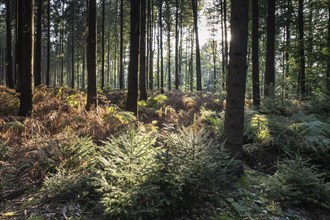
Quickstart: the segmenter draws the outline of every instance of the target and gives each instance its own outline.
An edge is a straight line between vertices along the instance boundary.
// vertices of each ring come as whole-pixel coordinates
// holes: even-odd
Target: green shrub
[[[68,170],[77,170],[84,171],[91,168],[94,165],[96,156],[97,156],[96,147],[91,138],[89,137],[80,137],[82,138],[77,138],[74,140],[72,145],[62,147],[62,153],[64,158],[62,159],[61,164],[62,167]]]
[[[309,122],[297,123],[290,125],[289,129],[297,134],[300,140],[299,142],[300,144],[298,149],[301,156],[305,157],[310,159],[312,163],[320,166],[319,168],[324,171],[327,175],[326,176],[327,179],[330,179],[330,167],[329,163],[330,159],[330,124],[318,121],[311,121]],[[295,149],[291,149],[288,151],[292,154],[296,153],[291,151]]]
[[[330,93],[320,93],[311,98],[311,99],[306,105],[306,109],[309,114],[314,114],[330,116]]]
[[[85,187],[89,187],[87,183],[90,177],[93,166],[94,168],[96,155],[97,155],[96,148],[91,138],[87,137],[77,138],[74,140],[72,145],[61,147],[62,158],[57,168],[55,168],[54,172],[51,172],[45,177],[41,191],[44,196],[48,198],[68,198],[74,195],[78,196],[85,191]]]
[[[77,172],[73,170],[68,170],[62,167],[56,169],[56,173],[52,173],[46,176],[43,182],[43,184],[41,190],[42,195],[43,195],[47,198],[69,198],[73,196],[77,196],[81,191],[81,187],[86,180],[81,173]]]
[[[164,147],[156,147],[157,136],[151,133],[145,133],[133,130],[118,137],[112,137],[100,148],[95,177],[92,182],[101,197],[100,202],[104,208],[104,214],[109,217],[117,219],[150,219],[168,217],[183,210],[190,210],[199,206],[201,201],[208,200],[223,187],[229,185],[235,178],[234,172],[239,164],[236,160],[232,160],[223,147],[215,142],[204,129],[198,130],[194,128],[183,128],[177,133],[171,133],[163,138]]]
[[[105,215],[115,218],[126,219],[138,219],[145,218],[149,219],[155,216],[159,215],[159,208],[162,204],[161,194],[157,185],[153,184],[153,179],[159,169],[159,165],[156,160],[157,153],[161,150],[155,146],[156,136],[139,132],[133,130],[118,137],[110,137],[104,146],[100,147],[100,155],[98,159],[98,167],[96,177],[94,180],[94,184],[101,196],[101,202],[104,207],[104,211]]]
[[[297,103],[298,105],[297,101],[293,100],[294,101],[288,100],[284,100],[280,98],[276,97],[277,98],[265,98],[262,103],[260,110],[260,112],[267,114],[268,114],[280,115],[289,116],[293,114],[297,111],[298,108]]]
[[[330,124],[319,121],[308,121],[310,122],[296,123],[291,125],[290,128],[291,130],[295,131],[304,136],[313,137],[311,136],[317,137],[321,137],[330,138]]]
[[[324,181],[324,174],[318,172],[318,170],[315,166],[310,164],[308,160],[303,159],[300,157],[295,158],[297,159],[291,160],[286,160],[279,163],[277,167],[278,169],[276,173],[271,177],[269,178],[268,183],[270,188],[269,195],[276,200],[289,204],[298,205],[306,203],[321,204],[329,204],[330,200],[330,185]]]
[[[167,203],[172,211],[181,211],[178,207],[190,210],[197,204],[205,200],[210,200],[212,195],[227,184],[232,182],[236,178],[233,174],[238,165],[237,161],[230,158],[229,154],[221,145],[217,143],[210,137],[210,133],[203,129],[198,130],[192,127],[179,129],[178,133],[171,133],[166,140],[167,150],[163,158],[164,167],[163,170],[164,179],[162,184],[162,189],[166,194]]]
[[[249,140],[253,141],[253,143],[257,143],[261,144],[268,145],[272,144],[274,141],[273,137],[270,133],[270,129],[269,127],[270,121],[268,117],[265,115],[255,114],[250,118],[248,119],[245,125],[245,127],[244,136]]]
[[[157,108],[157,109],[165,107],[166,103],[166,102],[168,98],[167,96],[163,94],[160,94],[154,97],[150,97],[147,101],[148,105],[152,108]]]
[[[223,133],[224,122],[223,117],[223,113],[217,113],[217,112],[206,109],[203,107],[201,107],[200,112],[201,116],[200,117],[201,121],[208,127],[220,134]]]

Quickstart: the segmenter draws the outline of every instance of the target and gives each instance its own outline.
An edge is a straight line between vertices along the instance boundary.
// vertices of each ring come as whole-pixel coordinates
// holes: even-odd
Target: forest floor
[[[219,141],[222,133],[225,104],[225,95],[208,92],[187,92],[173,91],[162,95],[157,92],[151,92],[147,101],[139,102],[139,121],[130,113],[123,110],[125,106],[126,95],[124,91],[103,92],[99,97],[99,107],[93,111],[85,112],[86,97],[83,92],[66,88],[37,88],[34,93],[34,110],[31,116],[27,118],[15,116],[19,105],[18,94],[13,90],[0,86],[0,219],[25,219],[32,220],[55,219],[104,219],[102,213],[83,191],[70,197],[54,198],[45,196],[45,181],[52,173],[56,173],[63,162],[68,158],[65,149],[76,144],[77,137],[90,137],[95,145],[100,145],[111,136],[119,136],[133,126],[141,130],[157,132],[162,137],[183,127],[193,126],[207,129],[213,138]],[[330,166],[328,162],[330,158],[330,104],[329,96],[322,96],[305,103],[295,100],[265,100],[261,109],[257,111],[252,108],[250,101],[246,101],[246,110],[244,134],[244,156],[243,160],[244,174],[227,189],[212,195],[212,202],[206,201],[194,208],[169,219],[208,219],[212,220],[229,219],[330,219],[330,206],[328,198],[319,198],[313,194],[309,197],[306,189],[295,189],[291,191],[290,185],[272,185],[277,181],[283,180],[287,176],[281,177],[279,162],[300,157],[309,162],[314,169],[307,174],[314,175],[321,187],[330,187]],[[280,191],[273,191],[280,188],[292,196],[287,198]],[[286,174],[299,173],[298,166],[297,170],[285,170]],[[299,185],[302,180],[294,180]],[[312,187],[305,183],[306,188]]]

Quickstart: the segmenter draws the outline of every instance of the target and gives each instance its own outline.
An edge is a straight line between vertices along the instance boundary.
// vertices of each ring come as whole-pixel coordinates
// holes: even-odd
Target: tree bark
[[[128,84],[128,91],[126,109],[128,111],[134,112],[136,116],[137,114],[138,89],[138,77],[139,55],[139,48],[140,36],[139,32],[140,28],[139,29],[140,21],[140,0],[132,0],[131,3],[131,9],[130,34],[130,59],[129,63]]]
[[[291,46],[291,29],[290,24],[291,26],[292,9],[292,5],[291,0],[287,0],[287,10],[288,16],[287,14],[286,29],[286,43],[285,60],[286,64],[285,77],[288,77],[290,72],[290,67],[289,63],[290,55],[290,51],[289,53]],[[288,89],[286,85],[285,90],[285,96],[288,97]]]
[[[119,63],[120,67],[119,74],[119,85],[120,89],[124,89],[124,73],[123,60],[124,48],[123,35],[124,19],[123,13],[124,13],[123,3],[124,5],[123,0],[121,0],[120,7],[120,59]]]
[[[264,91],[264,95],[267,97],[274,97],[275,95],[275,1],[273,0],[268,0],[268,6],[267,27],[267,36],[266,63],[265,82]]]
[[[259,4],[258,0],[252,0],[252,14],[253,18],[252,23],[252,60],[253,90],[253,105],[257,108],[261,107],[260,106],[260,91],[259,70],[259,8]]]
[[[327,45],[328,49],[327,66],[326,83],[327,90],[329,93],[330,89],[330,4],[328,4],[328,30]]]
[[[33,44],[34,38],[34,1],[28,0],[18,0],[18,17],[19,21],[18,32],[18,49],[19,47],[18,56],[18,62],[20,78],[21,79],[20,86],[20,99],[19,116],[26,116],[30,114],[32,110],[33,100],[32,101],[33,83],[33,58],[34,48]]]
[[[202,84],[201,69],[201,65],[200,50],[199,41],[198,22],[198,9],[197,0],[192,0],[192,5],[194,24],[195,35],[196,57],[196,81],[197,89],[198,91],[202,90]]]
[[[105,0],[102,0],[102,22],[101,27],[102,31],[101,35],[102,40],[101,45],[102,43],[101,48],[102,52],[101,53],[101,89],[104,89],[105,85]]]
[[[60,82],[60,86],[63,86],[64,84],[64,30],[63,23],[61,25],[60,38],[61,36],[60,42],[61,40],[61,69]],[[64,19],[64,0],[62,2],[62,8],[61,12],[62,14],[61,16],[62,22],[65,22],[63,21]]]
[[[160,53],[160,65],[161,79],[161,83],[160,90],[161,88],[161,93],[164,93],[164,72],[163,51],[163,30],[162,13],[163,13],[162,10],[163,0],[159,0],[159,28],[160,34],[159,32],[160,37],[159,41]]]
[[[51,42],[50,29],[51,25],[50,20],[50,4],[51,4],[50,0],[48,0],[47,7],[47,39],[47,61],[46,78],[46,85],[49,86],[50,86],[50,50]]]
[[[153,31],[154,13],[153,0],[148,0],[148,4],[149,26],[149,63],[149,89],[152,90],[154,86],[153,85],[153,63],[154,59],[153,42],[153,37],[154,39]]]
[[[12,67],[12,41],[11,22],[11,0],[6,0],[6,38],[7,42],[6,51],[6,83],[8,87],[13,89],[14,87],[14,83]]]
[[[242,156],[243,136],[244,118],[245,89],[246,85],[246,67],[247,47],[248,25],[248,1],[232,0],[231,5],[231,27],[230,58],[227,91],[226,110],[225,114],[224,135],[226,139],[225,147],[227,148],[233,157],[240,159]]]
[[[146,0],[140,0],[141,2],[141,18],[140,25],[141,23],[140,29],[141,27],[140,44],[140,67],[139,84],[140,96],[140,100],[147,100],[146,80]]]
[[[42,26],[41,28],[42,22],[42,0],[37,0],[37,19],[36,42],[36,46],[35,59],[35,63],[34,82],[35,86],[37,86],[41,85],[41,68],[42,62],[41,58],[42,50]]]
[[[179,82],[180,84],[179,77],[179,0],[176,0],[175,3],[175,9],[176,7],[175,16],[175,88],[178,89],[179,89]]]
[[[170,15],[171,17],[170,10],[170,4],[169,0],[167,0],[167,33],[167,38],[168,56],[168,70],[167,68],[168,76],[168,91],[172,90],[171,89],[171,26]]]
[[[298,80],[300,83],[300,94],[299,92],[298,95],[301,94],[301,98],[304,99],[306,94],[305,83],[305,50],[304,45],[305,47],[304,40],[304,21],[303,12],[304,8],[303,6],[304,2],[303,0],[299,0],[298,13],[298,19],[299,39],[299,53],[300,61],[299,80]]]
[[[87,48],[87,62],[88,80],[87,99],[86,110],[89,111],[92,107],[96,108],[97,106],[97,97],[96,76],[96,0],[88,0],[88,27]]]
[[[75,34],[74,36],[75,28],[75,0],[72,0],[72,19],[71,42],[71,87],[74,88],[75,88],[75,43],[74,45],[75,39],[74,41]]]

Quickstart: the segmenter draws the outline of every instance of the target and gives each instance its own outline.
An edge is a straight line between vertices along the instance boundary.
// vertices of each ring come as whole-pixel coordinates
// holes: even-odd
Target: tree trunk
[[[71,42],[71,74],[71,87],[74,88],[75,88],[75,49],[74,45],[75,39],[74,41],[75,23],[75,0],[73,0],[72,3],[72,19]]]
[[[197,0],[192,0],[192,6],[194,23],[195,37],[196,44],[195,42],[196,50],[196,81],[197,89],[198,91],[202,90],[202,85],[201,70],[200,49],[199,42],[198,23],[198,9]]]
[[[152,90],[153,88],[153,60],[154,56],[153,45],[153,36],[154,38],[153,32],[154,34],[153,29],[154,13],[153,0],[148,0],[148,4],[149,26],[149,63],[149,89]]]
[[[275,95],[275,1],[273,0],[268,0],[268,6],[267,27],[267,34],[266,65],[265,78],[264,95],[267,97],[274,97]]]
[[[164,72],[163,51],[163,29],[162,14],[162,10],[163,0],[159,0],[159,27],[160,31],[159,35],[160,35],[159,43],[160,51],[160,63],[161,81],[161,93],[164,93]]]
[[[139,33],[140,27],[139,29],[140,19],[140,0],[132,0],[131,3],[131,12],[130,31],[130,59],[129,63],[128,84],[128,91],[126,109],[128,111],[134,112],[136,116],[137,114],[138,89],[138,77],[139,55],[139,44],[140,38]]]
[[[140,25],[141,23],[140,29],[141,27],[140,46],[140,67],[139,84],[140,96],[140,100],[147,100],[146,80],[146,0],[140,0],[141,2],[141,18]]]
[[[160,49],[161,51],[160,46],[160,35],[158,31],[156,38],[157,40],[157,89],[160,89]],[[160,28],[159,29],[160,31]]]
[[[226,55],[225,48],[226,50],[225,43],[225,34],[224,21],[223,4],[220,4],[221,10],[220,8],[221,18],[220,26],[221,30],[221,43],[222,61],[222,66],[221,64],[222,70],[222,91],[224,91],[226,90],[225,87],[227,79],[227,66]]]
[[[327,67],[327,71],[326,78],[327,76],[326,81],[327,91],[330,92],[330,4],[328,4],[328,31],[327,44],[328,50]]]
[[[14,83],[12,67],[12,41],[11,22],[11,0],[6,0],[6,38],[7,42],[6,51],[6,83],[9,88],[14,88]]]
[[[216,57],[217,53],[217,43],[215,39],[213,39],[212,42],[212,47],[213,63],[213,90],[215,93],[216,89],[216,85],[217,79],[216,81],[217,74],[216,67],[217,55]]]
[[[37,19],[36,42],[35,61],[34,84],[37,86],[41,85],[41,67],[42,63],[41,59],[42,49],[42,3],[43,5],[42,0],[37,0]]]
[[[291,26],[290,28],[291,23],[292,9],[292,5],[291,0],[287,0],[287,10],[288,16],[287,14],[286,29],[286,44],[285,59],[286,65],[285,76],[286,78],[289,76],[290,70],[289,60],[290,58],[290,51],[289,53],[291,46]],[[286,85],[285,88],[285,96],[288,97],[288,89]]]
[[[104,89],[105,85],[105,0],[102,0],[102,22],[101,27],[102,31],[101,35],[102,41],[101,46],[102,50],[101,55],[101,89]]]
[[[190,82],[189,80],[190,88],[191,93],[193,90],[193,81],[194,83],[193,74],[193,56],[194,52],[193,48],[194,44],[194,38],[193,34],[195,33],[192,33],[191,36],[191,45],[190,47],[191,51],[189,64],[189,68],[190,78],[189,76]]]
[[[124,87],[124,75],[123,58],[124,49],[123,46],[124,42],[123,41],[123,35],[124,19],[123,15],[124,11],[123,6],[123,0],[121,0],[120,7],[120,59],[119,64],[120,62],[119,79],[119,85],[120,89],[123,89]]]
[[[225,69],[226,75],[227,75],[228,69],[228,50],[229,52],[228,45],[228,40],[227,23],[227,0],[223,0],[223,12],[224,28],[224,32],[225,46],[224,44],[225,48]],[[227,79],[227,76],[225,78]]]
[[[60,84],[60,86],[63,86],[64,82],[64,28],[62,23],[61,26],[61,34],[60,32],[61,38],[61,67]],[[62,8],[61,13],[62,13],[61,17],[63,23],[64,21],[63,22],[64,18],[64,0],[62,2]]]
[[[88,0],[89,4],[88,5],[88,28],[87,49],[87,62],[88,80],[87,101],[86,110],[88,111],[93,107],[97,108],[97,97],[96,76],[96,0]]]
[[[306,94],[305,83],[305,57],[304,38],[304,26],[303,9],[304,11],[303,5],[304,1],[303,0],[299,0],[298,14],[298,18],[299,38],[299,49],[300,63],[299,78],[300,86],[300,90],[301,98],[304,99]]]
[[[170,4],[169,0],[167,0],[167,39],[168,57],[167,62],[168,62],[167,66],[168,78],[168,91],[172,90],[171,89],[171,23],[170,18],[171,20],[170,8]]]
[[[179,0],[176,0],[175,3],[176,12],[175,13],[175,88],[178,89],[179,89]]]
[[[18,56],[18,62],[20,78],[21,79],[20,86],[20,99],[19,116],[25,116],[30,114],[32,110],[32,106],[33,100],[32,101],[33,83],[33,58],[34,48],[33,44],[34,38],[34,1],[28,0],[18,0],[18,17],[19,21],[18,32],[18,49],[19,47]]]
[[[19,52],[18,34],[18,26],[22,25],[18,23],[20,22],[20,20],[18,16],[18,0],[15,0],[15,4],[16,8],[15,7],[16,12],[15,27],[15,70],[14,85],[16,82],[16,91],[20,92],[20,80],[19,67],[18,63],[19,57],[18,50]]]
[[[50,42],[51,44],[50,39],[51,39],[50,30],[51,23],[50,22],[50,4],[51,4],[50,0],[48,0],[47,7],[47,39],[47,61],[46,78],[46,85],[49,86],[50,86],[50,48],[51,50],[50,45],[51,47]]]
[[[245,88],[246,86],[246,67],[248,27],[248,1],[232,0],[231,5],[231,33],[232,39],[230,43],[230,58],[227,91],[226,110],[225,114],[224,135],[226,139],[225,147],[229,150],[232,156],[239,159],[242,157],[243,136],[244,118]]]
[[[252,29],[252,61],[253,89],[253,105],[257,108],[259,108],[260,104],[260,92],[259,71],[259,9],[259,5],[258,0],[252,0],[252,14],[253,18]]]

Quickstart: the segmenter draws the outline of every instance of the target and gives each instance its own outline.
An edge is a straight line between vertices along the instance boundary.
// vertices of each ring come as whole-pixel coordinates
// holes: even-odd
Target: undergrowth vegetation
[[[277,217],[322,219],[329,212],[330,176],[330,143],[329,96],[320,94],[309,101],[283,100],[264,100],[259,111],[246,107],[244,135],[243,162],[230,158],[221,141],[225,104],[224,95],[205,92],[186,92],[174,91],[163,94],[156,92],[150,92],[148,100],[139,102],[138,120],[132,113],[124,111],[126,96],[124,91],[104,91],[99,98],[99,107],[93,111],[85,111],[86,96],[83,92],[62,88],[52,88],[38,87],[34,92],[34,110],[29,118],[15,116],[18,110],[18,97],[15,91],[0,87],[0,116],[0,198],[12,203],[0,203],[1,210],[9,211],[14,210],[18,216],[47,219],[40,209],[46,210],[52,204],[65,206],[66,202],[77,204],[71,210],[80,210],[79,214],[65,215],[85,217],[93,220],[95,216],[107,219],[174,219],[180,218],[197,219],[234,219],[269,219]],[[302,207],[308,210],[323,209],[321,217],[309,213],[313,211],[292,211]],[[238,179],[235,172],[242,162],[245,168],[246,174]],[[23,205],[15,205],[15,201],[7,198],[18,197],[26,200]],[[65,211],[61,210],[53,219],[61,219]]]

